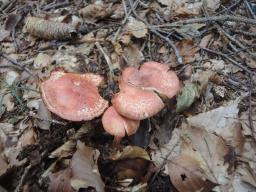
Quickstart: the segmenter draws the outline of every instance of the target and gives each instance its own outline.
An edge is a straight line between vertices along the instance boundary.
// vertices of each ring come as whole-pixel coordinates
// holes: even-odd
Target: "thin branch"
[[[106,52],[105,52],[103,48],[100,44],[101,43],[97,42],[95,44],[96,46],[104,57],[107,63],[110,73],[110,80],[113,80],[114,72],[113,64],[112,63],[109,57]]]
[[[201,48],[201,49],[214,54],[217,55],[221,56],[229,61],[233,64],[247,72],[247,73],[252,74],[253,72],[246,67],[234,60],[225,54],[224,54],[220,52],[215,51],[207,48]]]
[[[129,0],[130,6],[132,11],[136,18],[143,22],[147,26],[149,30],[160,38],[166,41],[168,44],[173,50],[175,54],[177,61],[179,64],[183,64],[183,60],[179,52],[179,51],[175,45],[174,42],[172,42],[169,38],[162,35],[158,30],[154,28],[145,20],[138,15],[135,10],[133,5],[133,1],[131,0]]]
[[[0,53],[0,57],[2,57],[7,60],[20,69],[22,69],[32,76],[34,77],[34,76],[31,71],[24,66],[22,65],[12,58],[2,53]]]
[[[253,121],[252,116],[252,95],[253,83],[252,74],[250,74],[250,80],[249,95],[249,114],[248,118],[249,122],[249,126],[251,130],[252,134],[252,138],[255,143],[256,143],[255,133]]]
[[[177,27],[182,26],[187,24],[200,23],[205,23],[215,21],[221,21],[223,22],[228,21],[239,22],[249,24],[256,26],[256,21],[255,19],[251,19],[243,16],[237,16],[227,15],[224,15],[220,16],[214,16],[208,17],[196,18],[184,20],[182,20],[175,22],[167,24],[152,26],[155,27]]]

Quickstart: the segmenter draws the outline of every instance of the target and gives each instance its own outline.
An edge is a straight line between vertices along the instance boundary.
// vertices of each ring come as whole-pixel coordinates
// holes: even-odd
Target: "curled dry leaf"
[[[125,60],[126,61],[128,66],[138,67],[140,64],[144,59],[143,53],[141,52],[136,44],[129,44],[128,46],[124,48],[124,53],[123,53]]]
[[[82,143],[83,142],[78,141],[77,146],[77,150],[73,156],[72,158],[71,165],[72,172],[71,185],[74,189],[78,191],[81,188],[86,188],[91,187],[95,188],[97,192],[104,192],[104,188],[105,186],[98,171],[97,160],[99,156],[99,151],[86,146]]]
[[[53,39],[58,40],[65,40],[69,39],[74,38],[77,34],[76,30],[70,25],[63,23],[53,21],[45,20],[40,18],[32,17],[28,17],[27,19],[26,17],[25,28],[32,36],[35,36],[42,39],[51,40]]]
[[[212,182],[206,179],[203,171],[200,166],[200,162],[197,161],[197,160],[190,156],[186,155],[180,155],[173,160],[169,161],[168,166],[168,170],[170,178],[175,187],[181,192],[191,192],[200,191],[209,192],[217,185]]]
[[[192,127],[182,123],[182,128],[183,136],[184,140],[182,148],[182,153],[195,157],[200,163],[200,167],[203,169],[208,179],[215,183],[220,184],[221,189],[227,185],[229,181],[228,171],[229,165],[225,160],[225,156],[226,157],[230,151],[226,141],[221,137],[211,132],[208,132],[202,128]]]
[[[106,18],[106,17],[110,16],[112,12],[111,5],[106,3],[104,3],[100,1],[97,1],[93,4],[91,4],[85,7],[80,10],[79,9],[79,13],[82,17],[82,18],[88,22],[94,22],[100,19]]]
[[[71,173],[71,169],[69,168],[62,170],[58,172],[54,173],[49,176],[50,180],[50,183],[48,188],[48,192],[55,192],[59,191],[64,192],[75,192],[75,191],[72,187],[70,183]]]
[[[235,100],[231,101],[225,105],[207,112],[203,113],[187,118],[188,123],[192,126],[199,127],[204,129],[208,131],[214,132],[226,139],[230,141],[233,140],[233,135],[236,128],[237,121],[239,109],[238,110],[238,105],[240,101],[240,97]]]
[[[43,68],[49,66],[52,62],[52,57],[51,57],[48,55],[43,53],[39,53],[35,59],[34,62],[34,68],[37,69]]]
[[[146,160],[150,160],[150,158],[148,154],[144,149],[137,146],[126,146],[123,150],[122,152],[119,152],[112,157],[113,160],[118,160],[130,158],[141,158]]]
[[[134,37],[139,38],[145,37],[148,32],[148,30],[145,24],[141,21],[139,21],[132,17],[129,17],[129,21],[126,27],[127,27],[128,32],[134,36]]]
[[[198,92],[198,88],[196,84],[188,83],[183,88],[180,95],[177,98],[177,105],[176,110],[177,112],[181,112],[187,109],[192,105],[195,100],[199,95]]]
[[[197,56],[199,49],[199,47],[191,40],[193,39],[187,39],[183,40],[177,43],[176,45],[179,50],[182,57],[183,57],[185,65],[187,63],[189,63],[193,62],[197,59],[198,55]]]
[[[13,31],[21,19],[21,15],[13,14],[8,14],[8,16],[5,22],[5,27],[4,25],[5,30],[12,31]]]
[[[51,125],[51,121],[52,119],[50,111],[49,111],[42,100],[40,100],[39,103],[38,115],[39,119],[37,120],[37,124],[39,128],[45,130],[49,130],[49,129]]]
[[[0,155],[0,176],[2,176],[6,171],[8,167],[8,165]]]
[[[0,29],[0,42],[4,41],[9,37],[10,33],[10,32],[4,29]]]

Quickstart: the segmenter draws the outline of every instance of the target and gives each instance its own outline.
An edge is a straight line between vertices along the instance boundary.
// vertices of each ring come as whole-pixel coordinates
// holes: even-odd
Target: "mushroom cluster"
[[[176,95],[180,88],[179,80],[175,72],[170,70],[168,65],[155,62],[146,62],[138,69],[134,67],[129,67],[124,70],[120,78],[119,82],[119,86],[120,92],[114,95],[112,99],[112,106],[105,111],[102,118],[102,123],[105,130],[109,133],[115,136],[115,141],[119,142],[121,138],[126,135],[130,135],[134,134],[139,126],[139,121],[153,116],[159,112],[164,108],[164,104],[160,96],[164,96],[168,98],[171,98]]]
[[[168,65],[155,62],[146,62],[138,69],[134,67],[129,67],[124,70],[119,80],[119,87],[120,91],[113,96],[112,101],[112,106],[107,109],[109,103],[101,97],[98,91],[98,86],[103,83],[103,78],[98,75],[90,73],[81,74],[69,73],[62,71],[53,71],[50,76],[50,78],[42,83],[40,88],[41,90],[42,98],[48,109],[52,112],[65,119],[72,121],[77,121],[90,120],[101,115],[104,112],[102,119],[103,126],[106,131],[115,137],[114,141],[118,144],[124,136],[134,134],[138,129],[140,121],[153,116],[164,108],[164,104],[161,98],[163,96],[169,98],[171,98],[176,95],[180,88],[179,80],[175,72],[170,70]]]

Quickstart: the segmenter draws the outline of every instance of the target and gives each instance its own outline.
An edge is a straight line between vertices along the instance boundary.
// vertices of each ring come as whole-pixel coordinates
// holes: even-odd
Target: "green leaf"
[[[176,112],[181,112],[189,108],[193,103],[198,96],[199,95],[198,90],[198,88],[196,84],[189,83],[184,86],[181,93],[178,97],[177,99],[177,103]]]

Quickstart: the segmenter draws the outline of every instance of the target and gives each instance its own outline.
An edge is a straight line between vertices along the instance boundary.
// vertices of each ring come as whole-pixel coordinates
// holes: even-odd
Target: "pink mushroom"
[[[118,114],[118,113],[113,106],[111,106],[105,111],[102,117],[102,123],[105,130],[105,131],[114,136],[114,143],[118,144],[123,137],[125,137],[125,135],[129,136],[136,133],[137,130],[139,126],[139,121],[129,119]]]
[[[103,78],[94,75],[94,79],[90,80],[87,75],[71,73],[66,73],[62,71],[55,71],[51,73],[50,78],[42,83],[40,88],[42,97],[43,100],[50,111],[56,114],[64,119],[75,121],[90,120],[101,115],[108,106],[108,102],[101,97],[98,92],[96,85],[99,85]]]
[[[143,89],[155,91],[160,94],[167,96],[169,98],[171,98],[179,92],[180,86],[179,80],[175,72],[170,70],[168,65],[155,62],[150,61],[152,62],[147,62],[143,64],[139,70],[133,67],[129,67],[124,70],[123,72],[122,79],[127,83],[136,87]]]

